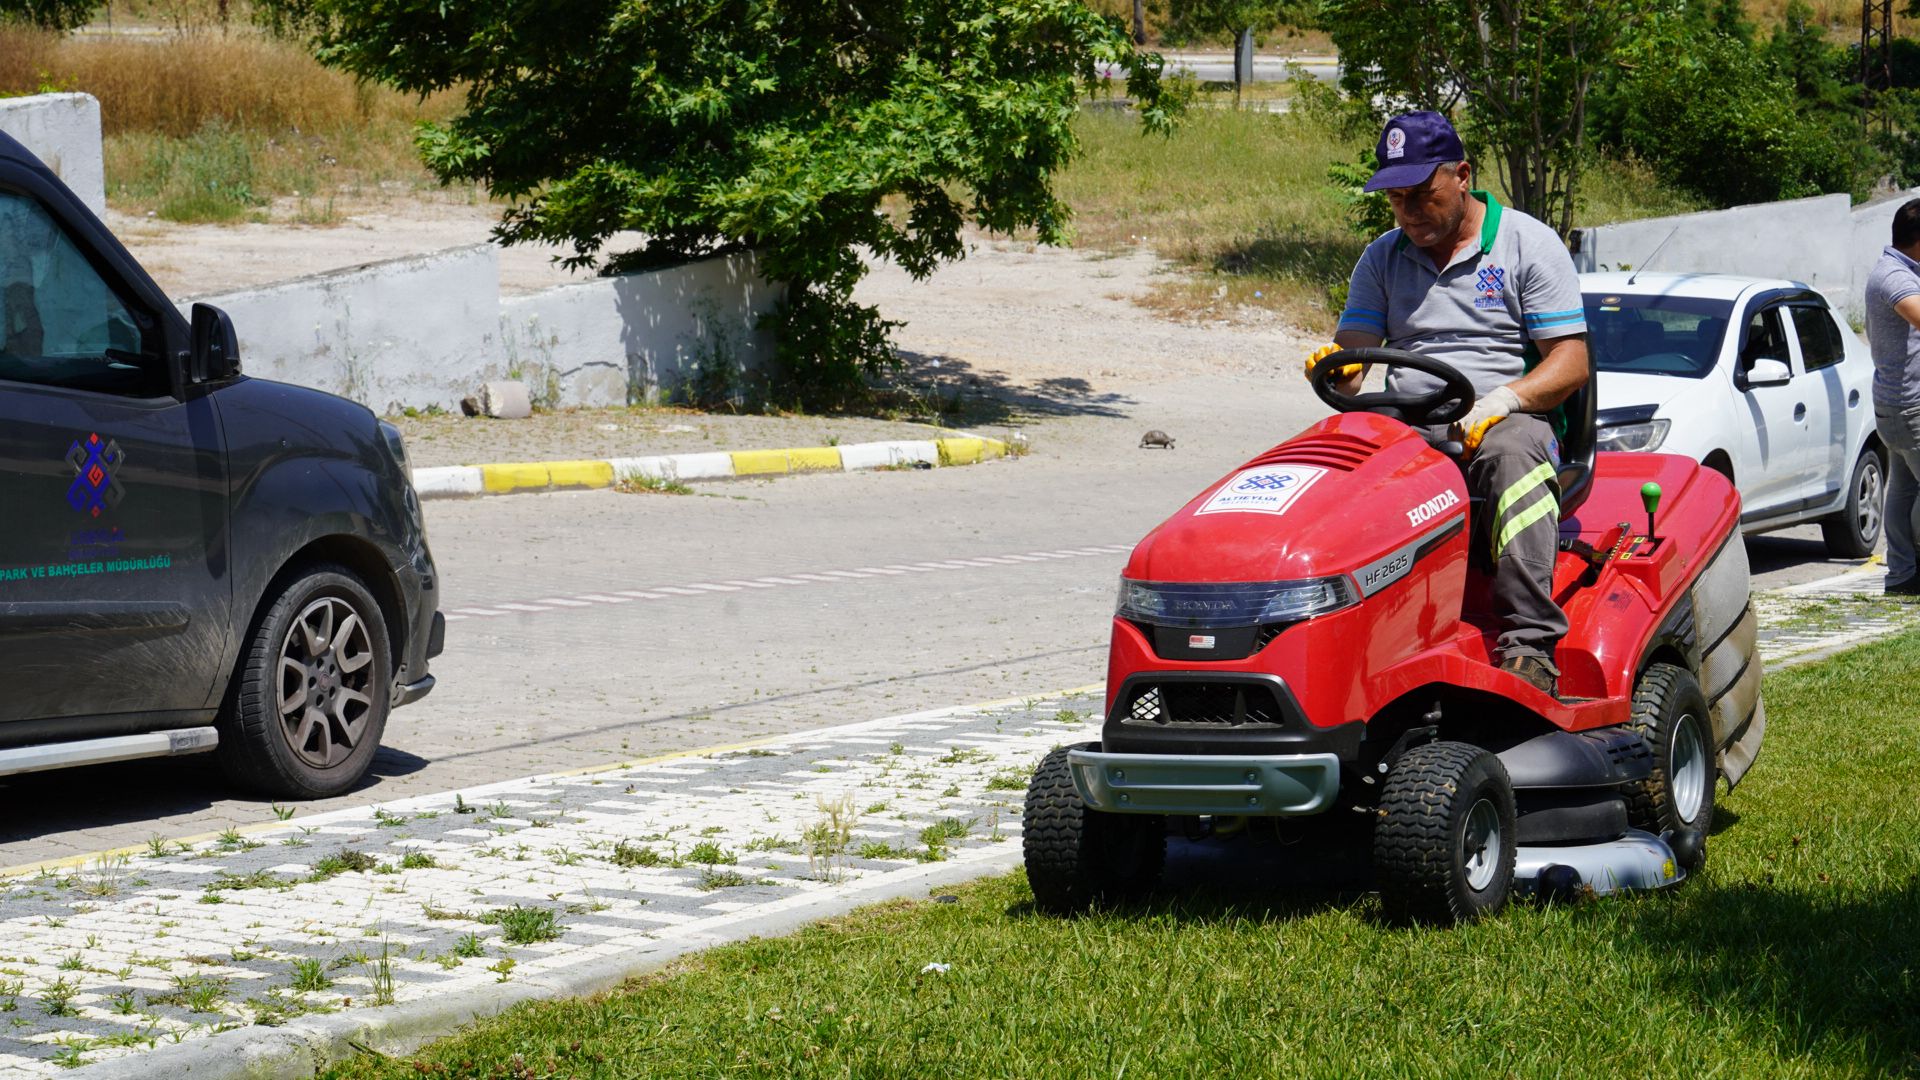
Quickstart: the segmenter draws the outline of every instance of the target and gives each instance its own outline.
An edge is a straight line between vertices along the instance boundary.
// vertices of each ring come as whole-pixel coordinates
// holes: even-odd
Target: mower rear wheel
[[[1503,908],[1511,890],[1517,849],[1516,802],[1507,772],[1497,757],[1483,749],[1463,742],[1441,741],[1418,746],[1401,757],[1386,780],[1373,837],[1374,866],[1382,903],[1391,918],[1432,923],[1459,923],[1492,914]]]
[[[1657,835],[1678,830],[1696,830],[1703,839],[1711,825],[1717,776],[1707,702],[1693,675],[1683,667],[1655,662],[1643,673],[1633,699],[1632,723],[1653,751],[1654,762],[1650,778],[1625,788],[1630,825]],[[1693,871],[1704,858],[1704,846],[1695,846],[1700,853],[1685,870]]]
[[[1039,910],[1061,916],[1083,911],[1093,905],[1135,898],[1149,892],[1159,879],[1165,856],[1166,819],[1159,815],[1110,814],[1088,809],[1073,784],[1067,757],[1070,747],[1055,748],[1042,760],[1030,782],[1023,815],[1023,852],[1029,883]]]

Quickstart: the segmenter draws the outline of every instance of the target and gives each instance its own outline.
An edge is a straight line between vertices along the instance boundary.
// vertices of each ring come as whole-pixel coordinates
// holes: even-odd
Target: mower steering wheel
[[[1310,385],[1323,402],[1340,412],[1366,411],[1393,417],[1415,426],[1447,424],[1467,414],[1477,399],[1471,382],[1455,368],[1440,360],[1404,350],[1381,347],[1343,349],[1324,358],[1313,369]],[[1405,367],[1442,379],[1442,386],[1422,394],[1387,390],[1349,395],[1332,386],[1339,368],[1358,363]]]

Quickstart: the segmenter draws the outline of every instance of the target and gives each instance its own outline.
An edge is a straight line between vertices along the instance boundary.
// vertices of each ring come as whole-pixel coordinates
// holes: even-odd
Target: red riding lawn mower
[[[1124,572],[1113,630],[1101,741],[1053,750],[1031,778],[1024,816],[1024,860],[1038,907],[1061,914],[1146,893],[1160,879],[1169,831],[1191,837],[1308,828],[1307,816],[1346,846],[1370,845],[1373,881],[1390,917],[1445,924],[1497,912],[1513,893],[1564,897],[1675,885],[1702,862],[1718,777],[1737,784],[1757,755],[1765,725],[1738,496],[1726,478],[1682,456],[1595,452],[1593,381],[1567,402],[1558,486],[1562,528],[1552,589],[1571,626],[1554,656],[1562,675],[1557,699],[1495,666],[1490,654],[1499,629],[1489,610],[1487,511],[1468,498],[1461,468],[1409,426],[1451,423],[1473,405],[1472,384],[1449,364],[1396,349],[1353,349],[1327,357],[1313,370],[1314,391],[1338,412],[1216,482],[1137,545]],[[1357,362],[1418,370],[1442,380],[1432,392],[1343,393],[1331,384],[1336,369]]]

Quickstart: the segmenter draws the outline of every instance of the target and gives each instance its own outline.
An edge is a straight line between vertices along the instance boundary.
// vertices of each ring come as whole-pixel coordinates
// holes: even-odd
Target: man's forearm
[[[1541,361],[1534,369],[1508,385],[1518,397],[1520,412],[1545,413],[1558,406],[1586,383],[1589,376],[1589,357],[1584,335],[1573,335],[1548,341]]]

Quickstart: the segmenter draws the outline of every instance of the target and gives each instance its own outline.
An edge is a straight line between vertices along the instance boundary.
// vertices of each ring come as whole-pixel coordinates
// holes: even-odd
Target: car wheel
[[[363,778],[377,750],[388,713],[392,674],[390,639],[383,614],[363,581],[341,566],[314,567],[280,579],[245,643],[220,724],[219,759],[230,779],[272,797],[324,798],[348,791]]]
[[[1857,559],[1870,556],[1878,543],[1882,529],[1886,470],[1882,456],[1872,448],[1864,448],[1850,476],[1846,503],[1841,510],[1821,521],[1823,537],[1830,554],[1837,558]]]
[[[1094,904],[1138,898],[1149,892],[1159,880],[1165,857],[1166,817],[1158,815],[1110,814],[1087,808],[1073,783],[1067,757],[1070,747],[1051,750],[1037,768],[1029,786],[1023,816],[1023,857],[1036,908],[1051,915],[1070,915],[1084,911]]]
[[[1444,741],[1418,746],[1401,757],[1389,775],[1380,802],[1373,843],[1374,866],[1382,903],[1391,918],[1423,922],[1455,924],[1499,912],[1510,895],[1517,851],[1516,803],[1507,772],[1496,756],[1481,748],[1463,742]]]
[[[1703,843],[1688,846],[1683,868],[1693,872],[1704,860],[1704,839],[1711,826],[1718,774],[1707,703],[1693,675],[1681,666],[1657,662],[1648,667],[1637,686],[1632,703],[1632,724],[1652,749],[1654,760],[1650,778],[1625,788],[1630,825],[1655,834],[1695,833]]]

